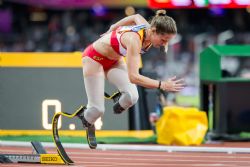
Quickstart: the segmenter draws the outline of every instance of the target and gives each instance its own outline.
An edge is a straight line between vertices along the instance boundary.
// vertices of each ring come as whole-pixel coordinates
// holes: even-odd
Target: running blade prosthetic
[[[96,149],[97,145],[95,134],[95,127],[93,123],[93,125],[87,122],[87,121],[84,116],[84,110],[87,108],[82,108],[82,112],[81,110],[77,115],[81,120],[83,125],[83,128],[86,129],[87,142],[88,142],[90,148],[92,149]]]

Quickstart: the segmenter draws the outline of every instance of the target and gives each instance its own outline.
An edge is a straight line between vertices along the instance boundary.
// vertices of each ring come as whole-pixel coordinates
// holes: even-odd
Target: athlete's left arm
[[[127,49],[126,62],[127,64],[128,76],[130,80],[130,82],[147,88],[157,88],[159,84],[159,81],[155,80],[145,76],[141,75],[139,72],[141,58],[140,54],[141,46],[141,41],[139,35],[134,32],[126,32],[122,37],[122,42],[125,46]]]

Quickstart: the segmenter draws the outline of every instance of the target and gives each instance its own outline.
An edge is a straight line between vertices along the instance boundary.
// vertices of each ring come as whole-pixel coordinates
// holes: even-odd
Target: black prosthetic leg
[[[84,114],[84,108],[82,112],[79,112],[79,115],[77,115],[81,120],[83,125],[83,129],[84,128],[86,129],[87,141],[89,145],[89,146],[91,149],[95,149],[97,146],[97,144],[95,134],[95,127],[93,123],[93,125],[91,124],[85,119]]]

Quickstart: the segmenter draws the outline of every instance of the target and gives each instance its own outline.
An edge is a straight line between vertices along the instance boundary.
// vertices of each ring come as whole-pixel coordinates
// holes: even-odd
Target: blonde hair
[[[157,10],[155,15],[150,22],[151,23],[151,27],[155,27],[156,29],[156,33],[161,34],[166,34],[164,33],[171,34],[176,34],[177,32],[177,28],[176,23],[173,18],[166,15],[166,10]]]

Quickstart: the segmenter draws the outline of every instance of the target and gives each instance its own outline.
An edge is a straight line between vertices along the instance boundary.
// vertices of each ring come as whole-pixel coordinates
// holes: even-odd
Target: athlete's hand
[[[184,79],[177,79],[175,75],[174,77],[167,79],[169,80],[163,81],[161,83],[160,89],[165,91],[174,92],[178,92],[183,89],[186,85],[184,81]]]

